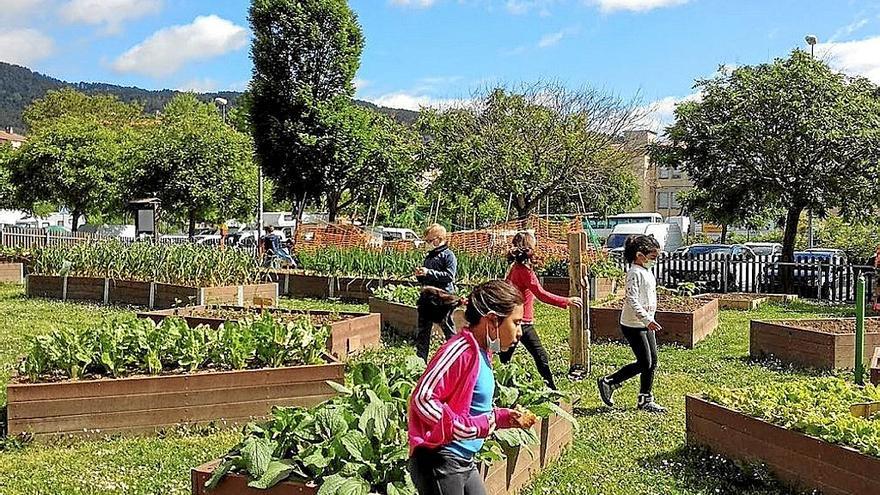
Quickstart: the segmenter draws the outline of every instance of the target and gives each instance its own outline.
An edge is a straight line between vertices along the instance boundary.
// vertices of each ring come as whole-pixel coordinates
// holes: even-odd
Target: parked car
[[[792,289],[803,297],[815,297],[823,299],[835,299],[842,298],[847,299],[849,295],[850,283],[853,279],[852,268],[844,251],[832,249],[814,248],[794,253],[794,265],[792,269]],[[762,292],[780,292],[784,290],[782,278],[782,271],[785,265],[780,262],[775,262],[766,266],[763,271],[760,286]]]
[[[727,291],[748,290],[755,286],[760,271],[753,268],[756,257],[755,253],[748,247],[738,244],[729,245],[721,244],[695,244],[679,248],[666,262],[669,279],[674,284],[693,283],[708,291]]]
[[[781,256],[783,247],[782,244],[766,242],[748,242],[743,245],[749,248],[758,256],[765,256],[776,257]]]

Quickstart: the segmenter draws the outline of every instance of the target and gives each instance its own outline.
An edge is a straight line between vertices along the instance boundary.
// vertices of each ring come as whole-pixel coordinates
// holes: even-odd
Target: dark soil
[[[851,319],[804,320],[797,320],[777,321],[771,322],[775,324],[816,331],[831,334],[855,334],[855,318]],[[865,329],[866,333],[880,333],[880,318],[866,318],[865,325]]]
[[[658,312],[694,312],[709,303],[705,300],[689,297],[674,296],[666,295],[658,295]],[[619,299],[600,306],[601,308],[616,309],[623,309],[624,299]]]
[[[723,294],[717,293],[706,293],[699,296],[700,298],[709,299],[734,300],[737,301],[750,301],[767,298],[767,295],[763,294],[747,293],[727,293]]]

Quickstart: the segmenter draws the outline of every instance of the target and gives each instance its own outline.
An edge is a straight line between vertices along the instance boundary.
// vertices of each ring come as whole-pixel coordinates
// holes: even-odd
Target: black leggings
[[[540,340],[538,333],[535,331],[534,324],[522,324],[522,336],[520,340],[532,356],[534,360],[539,373],[549,388],[556,390],[556,388],[549,362],[549,357]],[[506,351],[501,352],[499,355],[501,362],[505,364],[510,362],[518,344],[515,344]]]
[[[432,330],[435,323],[439,325],[443,332],[447,340],[456,334],[452,313],[453,314],[455,308],[450,308],[448,312],[439,318],[433,319],[437,317],[435,308],[426,308],[420,305],[418,308],[418,332],[416,338],[416,354],[427,362],[429,353]]]
[[[473,460],[464,459],[452,453],[441,450],[431,450],[424,448],[417,448],[409,460],[408,468],[413,482],[420,495],[485,495],[486,491],[481,477]]]
[[[657,366],[658,356],[655,332],[649,330],[645,328],[634,328],[621,325],[622,332],[631,347],[636,358],[636,362],[628,364],[607,378],[608,382],[613,385],[618,385],[635,376],[640,374],[640,394],[651,394],[655,371]]]

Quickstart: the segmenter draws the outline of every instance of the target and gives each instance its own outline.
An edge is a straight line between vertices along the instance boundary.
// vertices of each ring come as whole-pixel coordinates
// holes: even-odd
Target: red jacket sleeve
[[[529,274],[529,290],[542,302],[562,308],[569,308],[569,299],[552,293],[543,288],[533,270],[528,270]]]
[[[476,416],[455,413],[443,398],[448,398],[449,394],[463,393],[459,385],[464,379],[464,375],[470,367],[472,357],[468,351],[469,345],[464,339],[455,344],[446,347],[441,355],[432,360],[433,366],[428,369],[413,392],[410,406],[412,410],[429,428],[424,433],[424,438],[433,444],[444,445],[453,441],[488,437],[495,429],[511,428],[510,409],[495,408],[492,412]]]

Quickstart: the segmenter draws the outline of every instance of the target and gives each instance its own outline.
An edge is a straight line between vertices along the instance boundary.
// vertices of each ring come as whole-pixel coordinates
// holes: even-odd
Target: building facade
[[[25,141],[25,137],[20,135],[16,134],[12,128],[7,128],[4,130],[0,130],[0,145],[11,144],[13,148],[17,148],[21,146]]]
[[[682,215],[682,209],[678,199],[678,193],[693,189],[693,184],[689,179],[684,171],[678,168],[662,167],[653,162],[648,153],[648,146],[657,141],[657,134],[649,130],[624,131],[624,137],[628,147],[632,152],[632,169],[637,181],[639,192],[639,205],[628,213],[639,213],[656,212],[666,217]]]

